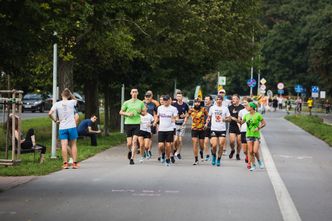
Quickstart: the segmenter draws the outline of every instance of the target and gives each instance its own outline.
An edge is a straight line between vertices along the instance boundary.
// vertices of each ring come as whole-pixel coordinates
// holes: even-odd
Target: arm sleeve
[[[121,107],[122,112],[123,111],[126,111],[127,109],[127,104],[128,103],[124,102]]]

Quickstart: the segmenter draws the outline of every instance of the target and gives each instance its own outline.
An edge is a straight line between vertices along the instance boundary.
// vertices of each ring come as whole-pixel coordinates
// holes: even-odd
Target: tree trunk
[[[85,117],[86,119],[91,117],[92,114],[96,114],[99,120],[99,116],[98,97],[98,90],[97,81],[91,80],[92,79],[88,79],[84,81],[84,86],[85,104]]]
[[[74,86],[73,79],[73,68],[74,62],[72,61],[65,61],[61,59],[59,59],[59,79],[60,77],[59,91],[60,95],[62,91],[66,88],[70,89],[73,93]]]
[[[104,96],[105,101],[104,104],[104,134],[106,137],[109,133],[110,131],[109,125],[110,125],[109,119],[110,121],[109,114],[110,94],[108,86],[109,86],[108,83],[105,87]]]

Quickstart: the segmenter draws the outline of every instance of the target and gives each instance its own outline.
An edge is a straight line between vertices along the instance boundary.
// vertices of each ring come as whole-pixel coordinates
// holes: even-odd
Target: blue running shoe
[[[256,169],[256,165],[254,164],[252,164],[250,170],[250,171],[254,171]]]
[[[258,164],[260,169],[264,169],[265,168],[264,163],[260,160],[259,159]]]
[[[205,161],[210,161],[210,156],[208,154],[205,159]]]
[[[221,166],[221,160],[218,159],[216,164],[218,168],[219,167]]]
[[[212,165],[214,166],[216,163],[216,156],[212,156]]]

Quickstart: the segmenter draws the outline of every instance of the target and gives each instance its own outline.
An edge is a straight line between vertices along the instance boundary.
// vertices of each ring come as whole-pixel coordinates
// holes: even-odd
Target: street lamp
[[[57,95],[57,39],[57,32],[54,32],[53,35],[54,39],[53,50],[53,97],[52,101],[53,105],[56,103]],[[51,153],[51,157],[52,159],[56,159],[57,158],[56,153],[56,137],[57,127],[56,123],[52,121],[52,142]]]

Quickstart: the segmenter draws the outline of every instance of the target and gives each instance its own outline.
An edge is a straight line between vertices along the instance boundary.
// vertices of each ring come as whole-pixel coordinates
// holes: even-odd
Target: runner
[[[244,115],[243,120],[241,123],[246,123],[247,126],[246,137],[249,152],[249,156],[251,164],[250,171],[254,171],[256,169],[255,160],[255,155],[258,162],[260,168],[262,169],[264,168],[264,164],[263,163],[260,159],[259,153],[260,141],[260,129],[267,125],[266,124],[265,120],[264,120],[262,115],[256,111],[257,106],[254,102],[250,102],[247,107],[247,109],[249,112],[248,114]]]
[[[143,110],[140,117],[141,118],[140,129],[138,138],[140,146],[140,155],[141,153],[140,163],[143,163],[144,159],[144,158],[149,159],[151,158],[151,156],[149,152],[149,149],[151,141],[151,131],[154,119],[154,118],[151,114],[147,112],[147,105],[145,109],[143,109]]]
[[[68,143],[70,143],[70,151],[73,159],[72,168],[74,169],[78,169],[77,156],[77,145],[76,141],[78,137],[75,118],[75,107],[77,103],[77,100],[71,98],[73,97],[71,91],[66,87],[61,94],[62,100],[55,103],[52,107],[48,114],[51,119],[56,123],[60,123],[59,128],[59,138],[61,141],[63,164],[64,169],[69,169],[68,160]],[[57,117],[52,116],[56,112]]]
[[[209,112],[209,116],[206,122],[205,127],[208,127],[209,122],[211,121],[211,134],[212,156],[212,163],[213,167],[214,165],[221,166],[221,159],[223,151],[223,149],[226,139],[226,126],[225,122],[230,121],[230,114],[228,109],[224,106],[222,106],[223,97],[220,95],[218,95],[216,100],[216,104],[210,108]],[[216,155],[217,153],[217,147],[219,145],[218,158],[218,160]]]
[[[250,161],[249,161],[247,144],[246,135],[247,126],[244,122],[244,124],[242,124],[240,129],[241,137],[242,149],[246,157],[245,156],[245,161],[247,164],[247,168],[250,169],[251,167]],[[239,122],[242,122],[244,116],[249,113],[247,109],[248,103],[252,101],[251,98],[247,97],[244,97],[242,100],[242,104],[244,107],[244,109],[240,110],[238,114],[238,118]]]
[[[142,111],[145,107],[143,102],[137,98],[138,94],[138,89],[134,88],[132,89],[131,90],[131,99],[124,102],[119,113],[119,114],[124,116],[125,118],[125,130],[127,138],[128,156],[129,162],[131,165],[135,164],[134,161],[136,153],[137,143],[140,127],[141,120],[140,115]]]
[[[236,160],[240,160],[241,144],[241,138],[240,129],[238,123],[238,114],[240,110],[244,109],[244,105],[240,104],[240,99],[238,95],[234,94],[232,97],[232,104],[228,108],[231,115],[231,121],[229,125],[229,134],[231,151],[228,158],[232,159],[235,152],[235,141],[237,145],[236,154]]]
[[[145,97],[144,102],[147,107],[147,112],[153,116],[154,117],[156,116],[157,112],[158,105],[159,106],[160,106],[159,102],[153,99],[153,94],[151,90],[149,90],[145,93]],[[152,136],[157,133],[156,128],[157,127],[152,126],[151,129],[151,137],[147,153],[149,154],[148,158],[151,158],[152,154],[151,149],[152,151]]]
[[[204,161],[203,155],[204,147],[204,140],[205,136],[204,125],[205,119],[208,115],[208,113],[204,107],[201,107],[201,100],[197,98],[194,101],[194,107],[190,109],[184,121],[185,124],[190,116],[192,119],[192,129],[191,133],[193,149],[194,157],[194,161],[193,165],[198,165],[199,161],[198,160],[198,143],[200,147],[200,156],[202,161]]]
[[[185,133],[185,127],[184,120],[189,110],[189,106],[184,102],[183,101],[183,95],[181,91],[177,92],[176,97],[177,101],[174,103],[172,105],[177,108],[178,114],[178,118],[175,123],[176,127],[176,132],[174,142],[174,147],[175,151],[174,156],[179,159],[183,158],[181,156],[182,139]]]
[[[223,99],[222,105],[226,107],[227,109],[231,104],[231,102],[228,98],[227,100],[226,91],[223,89],[222,89],[218,91],[218,95],[220,95],[224,98]],[[223,155],[226,156],[227,154],[227,138],[224,144],[223,151]],[[226,124],[226,135],[228,134],[229,126],[229,122],[225,122]]]
[[[209,123],[205,129],[204,128],[205,133],[204,146],[204,148],[206,156],[205,161],[209,161],[210,159],[210,152],[209,148],[211,135],[211,122],[209,122]],[[205,108],[208,113],[209,111],[212,106],[212,102],[213,100],[211,96],[206,96],[204,100],[205,105],[204,108]],[[207,119],[207,115],[205,118],[205,123]],[[203,155],[202,153],[201,155]]]
[[[313,103],[313,100],[310,96],[307,101],[308,111],[309,109],[309,114],[311,117],[312,113]]]
[[[178,112],[177,112],[176,108],[172,107],[171,104],[171,100],[169,96],[165,95],[164,97],[163,95],[163,100],[164,104],[158,107],[157,114],[155,119],[154,126],[156,126],[158,121],[159,123],[158,140],[158,145],[161,150],[161,152],[165,152],[166,154],[166,166],[170,166],[171,146],[172,141],[173,143],[174,137],[174,128],[172,123],[176,121],[177,119]]]

